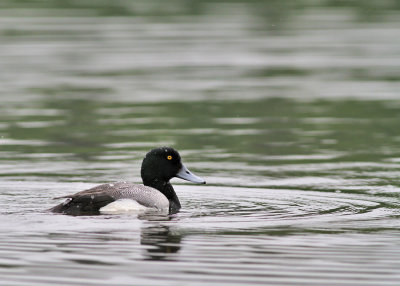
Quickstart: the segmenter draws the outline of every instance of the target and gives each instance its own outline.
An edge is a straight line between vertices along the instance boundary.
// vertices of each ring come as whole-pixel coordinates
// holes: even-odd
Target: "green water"
[[[9,1],[0,2],[0,280],[2,285],[380,285],[397,285],[400,277],[399,205],[400,149],[400,30],[398,1],[168,1]],[[99,183],[126,180],[141,182],[140,165],[145,153],[153,147],[169,145],[180,151],[186,166],[207,181],[207,185],[192,185],[177,179],[172,180],[183,209],[174,216],[116,215],[73,217],[48,213],[47,209],[61,201],[53,198],[89,188]]]

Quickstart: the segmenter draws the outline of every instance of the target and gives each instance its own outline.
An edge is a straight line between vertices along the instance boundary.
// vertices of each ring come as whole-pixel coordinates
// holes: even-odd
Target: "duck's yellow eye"
[[[170,155],[168,155],[167,158],[168,160],[172,160],[172,156]]]

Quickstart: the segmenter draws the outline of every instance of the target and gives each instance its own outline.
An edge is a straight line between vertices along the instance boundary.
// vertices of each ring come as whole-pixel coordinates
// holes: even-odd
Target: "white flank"
[[[146,207],[131,199],[119,199],[101,208],[100,211],[103,214],[116,214],[131,213],[142,212],[147,210],[150,209]]]

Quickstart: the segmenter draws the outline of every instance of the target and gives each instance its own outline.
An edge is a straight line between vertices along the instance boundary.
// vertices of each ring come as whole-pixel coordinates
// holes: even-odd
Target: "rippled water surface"
[[[7,1],[0,3],[0,285],[380,285],[399,285],[400,277],[400,68],[399,1],[364,1],[360,4],[343,1],[299,1],[295,3],[284,1],[173,1],[168,5],[160,1],[50,1]],[[173,183],[183,206],[180,213],[170,216],[124,214],[78,217],[50,214],[46,210],[60,202],[52,198],[83,190],[100,183],[121,180],[140,182],[140,165],[145,152],[161,144],[176,147],[190,169],[207,180],[207,185],[193,185],[174,178]]]

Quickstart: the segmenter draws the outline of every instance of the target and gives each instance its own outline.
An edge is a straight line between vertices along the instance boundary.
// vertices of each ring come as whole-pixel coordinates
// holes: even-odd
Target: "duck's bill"
[[[189,181],[195,183],[204,184],[206,183],[204,179],[195,175],[191,172],[190,172],[183,164],[181,168],[176,175],[176,177]]]

